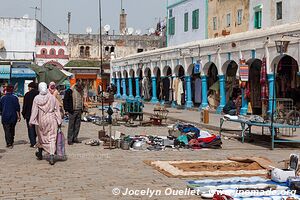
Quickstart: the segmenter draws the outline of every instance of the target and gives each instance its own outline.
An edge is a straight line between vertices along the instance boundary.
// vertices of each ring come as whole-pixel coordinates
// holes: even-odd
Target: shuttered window
[[[262,10],[257,10],[256,12],[255,10],[254,21],[254,28],[259,29],[262,27]]]
[[[184,16],[184,32],[187,32],[188,30],[188,23],[189,25],[188,20],[188,13],[185,13]]]
[[[192,14],[192,28],[194,29],[198,29],[199,27],[199,9],[195,10],[194,10]]]
[[[173,17],[169,19],[169,29],[168,32],[169,30],[169,35],[175,35],[175,17]]]

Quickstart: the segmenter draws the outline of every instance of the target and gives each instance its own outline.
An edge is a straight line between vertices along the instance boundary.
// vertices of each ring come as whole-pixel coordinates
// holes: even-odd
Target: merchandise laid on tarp
[[[221,137],[210,132],[205,130],[202,130],[198,128],[192,124],[187,124],[178,122],[178,123],[168,126],[169,130],[169,135],[174,137],[176,138],[175,143],[175,145],[182,147],[186,147],[194,149],[209,148],[218,149],[219,147],[220,149],[222,144]]]
[[[251,168],[254,169],[253,163],[255,163],[268,173],[263,174],[251,174],[249,169],[230,169],[236,172],[233,176],[225,178],[195,180],[187,181],[187,188],[197,191],[195,193],[205,199],[221,200],[230,199],[238,200],[241,199],[248,200],[252,199],[263,200],[279,200],[283,199],[285,200],[300,199],[300,178],[298,175],[298,165],[299,155],[291,154],[289,159],[287,168],[283,169],[272,167],[275,165],[267,159],[259,157],[245,158],[231,158],[229,159],[250,164],[249,161],[253,161]],[[176,174],[178,178],[180,171],[182,177],[183,172],[178,170],[181,168],[173,162],[173,166],[169,168],[166,164],[156,162],[150,164],[163,172],[165,174]],[[206,177],[219,177],[223,175],[221,172],[229,174],[226,165],[223,166],[223,172],[221,166],[218,167],[218,170],[206,169]],[[191,172],[200,173],[199,168]],[[189,168],[195,169],[194,165]],[[177,166],[177,171],[173,169]],[[259,171],[256,168],[256,173]],[[185,163],[185,169],[187,168]],[[194,173],[189,175],[195,175]]]

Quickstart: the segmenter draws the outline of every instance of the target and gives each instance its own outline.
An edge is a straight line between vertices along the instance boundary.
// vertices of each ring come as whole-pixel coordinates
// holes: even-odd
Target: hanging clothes
[[[175,79],[173,82],[173,95],[174,101],[177,101],[177,99],[178,95],[177,97],[178,89],[179,80],[180,79],[176,78]]]
[[[173,100],[173,81],[172,77],[167,78],[169,79],[169,85],[170,83],[169,88],[169,101],[172,102]]]
[[[182,101],[181,96],[184,92],[183,83],[180,79],[176,80],[178,81],[177,90],[177,98],[176,96],[177,103],[178,105],[182,105]]]
[[[201,103],[202,101],[202,83],[200,78],[196,78],[195,80],[194,93],[194,97],[195,95],[194,99],[195,103]]]
[[[181,80],[183,84],[183,93],[181,95],[181,104],[184,105],[185,105],[186,100],[187,102],[186,95],[187,94],[186,89],[187,89],[186,82],[187,84],[186,79],[182,78],[184,79],[181,79]]]
[[[143,85],[144,97],[145,100],[149,100],[151,98],[150,94],[149,79],[148,77],[144,77],[143,81]]]

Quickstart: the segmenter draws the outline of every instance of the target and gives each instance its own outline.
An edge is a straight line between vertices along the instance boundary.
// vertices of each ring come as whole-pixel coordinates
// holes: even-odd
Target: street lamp
[[[273,142],[274,132],[274,121],[275,103],[276,85],[276,65],[274,65],[273,72],[274,81],[273,82],[273,92],[272,103],[271,118],[272,140]],[[282,55],[287,52],[289,43],[291,41],[285,40],[283,40],[284,35],[281,40],[276,40],[275,42],[276,50],[278,51],[276,52],[280,54],[280,59],[284,56]],[[272,144],[272,150],[274,147],[272,142]],[[278,61],[280,62],[280,60]]]

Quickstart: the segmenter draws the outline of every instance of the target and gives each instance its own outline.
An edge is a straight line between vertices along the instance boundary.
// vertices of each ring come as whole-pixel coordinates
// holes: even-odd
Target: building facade
[[[250,15],[249,30],[252,30],[264,28],[268,28],[273,26],[291,23],[295,23],[299,22],[300,18],[300,15],[298,11],[300,7],[300,1],[294,0],[272,0],[268,1],[260,0],[250,0],[250,4],[249,9]]]
[[[58,42],[62,42],[62,40],[58,37],[46,27],[38,21],[34,19],[22,18],[0,18],[0,39],[1,43],[0,58],[0,84],[7,83],[11,83],[15,85],[18,89],[17,93],[20,95],[25,95],[23,94],[27,92],[27,84],[36,78],[36,74],[32,70],[28,68],[31,64],[35,62],[36,56],[36,44],[51,42],[51,43]]]
[[[167,10],[168,15],[167,17],[168,21],[167,37],[167,42],[168,46],[178,45],[183,43],[190,42],[207,38],[207,0],[169,0]]]
[[[110,62],[111,58],[124,57],[128,55],[152,50],[162,47],[163,43],[163,37],[152,35],[146,35],[142,36],[138,35],[102,35],[103,43],[102,47],[103,65],[103,76],[104,77],[100,78],[100,62],[101,58],[100,53],[99,34],[70,34],[67,40],[68,41],[67,45],[69,54],[69,63],[66,64],[64,68],[75,75],[73,80],[71,80],[71,84],[75,83],[77,79],[82,79],[86,81],[89,86],[89,90],[93,90],[95,94],[103,80],[104,90],[109,83],[110,75]]]
[[[209,0],[208,3],[208,37],[213,38],[241,32],[247,31],[249,26],[249,6],[250,0],[228,0],[224,1],[216,0]]]
[[[300,53],[299,39],[292,37],[283,37],[290,41],[287,52],[282,55],[278,53],[274,41],[281,40],[284,35],[289,34],[300,34],[300,23],[294,23],[285,25],[275,26],[268,29],[264,29],[234,34],[222,37],[189,43],[174,47],[170,47],[133,55],[113,60],[111,64],[112,76],[112,81],[117,87],[117,97],[130,98],[138,98],[148,99],[153,103],[169,104],[175,107],[183,107],[187,108],[198,107],[202,109],[208,107],[216,110],[219,114],[230,97],[233,97],[234,89],[240,89],[242,93],[242,103],[241,114],[245,114],[249,112],[248,107],[252,108],[251,113],[256,114],[263,114],[270,113],[273,107],[272,100],[274,96],[274,84],[276,88],[275,98],[288,98],[292,99],[295,105],[299,105],[300,85],[299,71]],[[274,79],[274,71],[275,69],[276,79]],[[149,93],[150,98],[146,97]],[[125,90],[129,87],[129,91]]]

